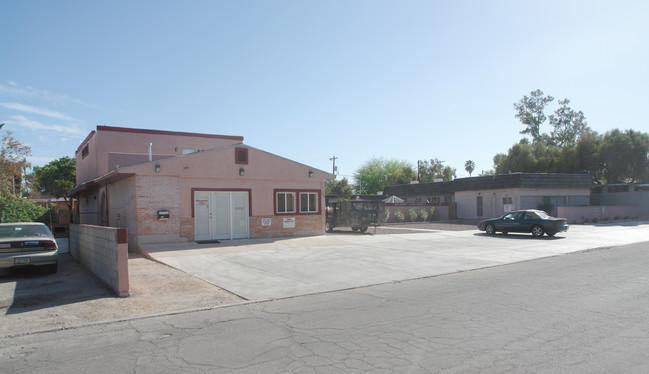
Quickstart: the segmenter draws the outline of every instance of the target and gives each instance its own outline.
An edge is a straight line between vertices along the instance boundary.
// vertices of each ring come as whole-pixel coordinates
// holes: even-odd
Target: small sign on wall
[[[295,218],[283,218],[283,224],[284,228],[295,228]]]
[[[261,221],[261,225],[264,226],[271,226],[272,222],[272,219],[270,218],[262,218]]]

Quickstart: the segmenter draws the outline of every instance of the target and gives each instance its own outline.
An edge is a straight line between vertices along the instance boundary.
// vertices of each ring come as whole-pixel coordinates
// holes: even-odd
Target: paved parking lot
[[[649,240],[649,222],[627,222],[615,224],[571,227],[569,232],[559,234],[555,237],[534,238],[530,235],[504,235],[488,236],[476,230],[464,231],[435,231],[410,234],[370,235],[334,234],[316,237],[266,240],[245,240],[201,245],[194,243],[159,245],[148,245],[145,249],[158,260],[250,300],[261,300],[295,296],[417,278],[500,265],[602,247],[616,246]]]

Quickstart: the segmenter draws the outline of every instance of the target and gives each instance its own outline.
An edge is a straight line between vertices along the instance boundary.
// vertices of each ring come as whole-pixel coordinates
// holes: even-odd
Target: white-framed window
[[[512,197],[504,197],[502,198],[503,200],[503,205],[512,204]]]
[[[295,192],[276,192],[276,205],[277,213],[296,213],[295,202]]]
[[[300,193],[300,213],[314,213],[318,211],[318,193]]]

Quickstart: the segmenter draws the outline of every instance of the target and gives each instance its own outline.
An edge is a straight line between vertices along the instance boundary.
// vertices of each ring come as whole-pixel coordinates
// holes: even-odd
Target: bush
[[[417,220],[417,212],[413,209],[409,209],[406,214],[406,221],[411,222],[413,222]]]
[[[427,211],[424,209],[420,209],[418,213],[418,217],[419,221],[425,221],[427,220],[429,215]]]
[[[592,221],[593,223],[597,223],[598,221],[598,219],[597,218],[593,218]]]
[[[439,220],[440,213],[439,212],[436,208],[437,207],[430,207],[429,212],[429,218],[432,222],[433,221]]]
[[[385,221],[387,222],[390,217],[390,212],[389,208],[385,208]]]
[[[552,204],[548,203],[542,203],[537,205],[537,209],[540,210],[544,211],[549,215],[551,215],[554,207]]]
[[[17,222],[31,222],[38,221],[46,216],[48,210],[35,204],[30,201],[26,200],[12,194],[2,194],[0,197],[0,222],[4,223]]]
[[[620,220],[623,218],[619,215],[616,215],[614,218],[614,220]]]
[[[396,210],[394,213],[394,221],[397,222],[403,222],[405,217],[404,216],[403,212],[400,210]]]

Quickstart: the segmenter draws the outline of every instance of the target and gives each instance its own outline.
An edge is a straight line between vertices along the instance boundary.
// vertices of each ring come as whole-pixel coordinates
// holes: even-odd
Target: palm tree
[[[472,171],[473,172],[475,169],[475,162],[471,160],[467,160],[465,164],[465,169],[469,174],[471,178]]]

